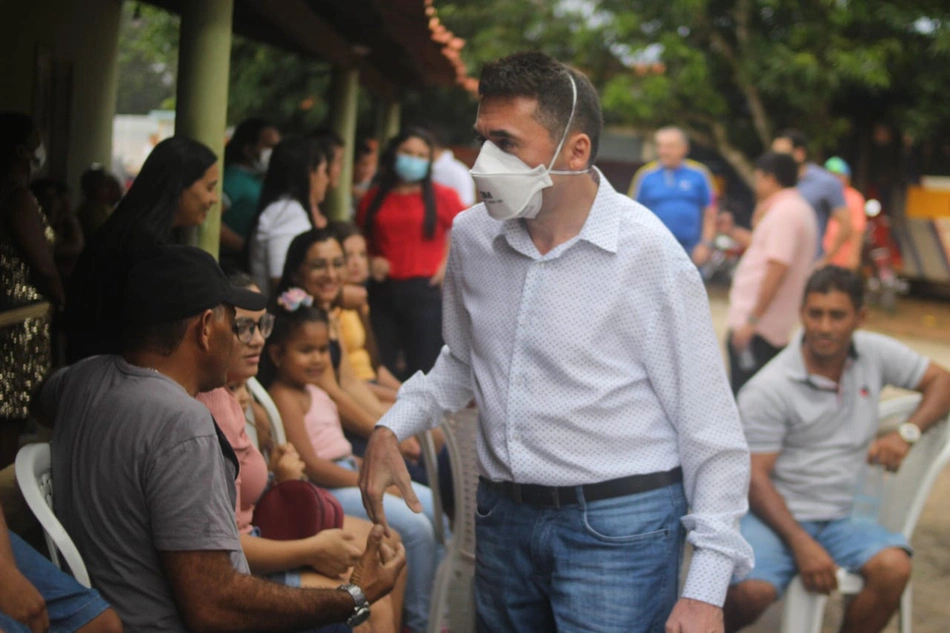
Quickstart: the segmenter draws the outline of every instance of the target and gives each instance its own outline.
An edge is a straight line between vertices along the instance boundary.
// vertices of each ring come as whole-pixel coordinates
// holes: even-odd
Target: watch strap
[[[370,612],[370,605],[361,588],[355,584],[349,583],[339,585],[338,590],[345,591],[350,594],[353,599],[355,604],[353,614],[347,619],[346,624],[351,627],[355,627],[364,622],[369,618]]]

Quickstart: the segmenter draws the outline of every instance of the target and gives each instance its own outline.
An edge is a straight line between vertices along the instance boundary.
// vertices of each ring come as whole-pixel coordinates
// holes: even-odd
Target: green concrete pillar
[[[233,0],[202,0],[198,2],[181,2],[181,14],[175,133],[204,143],[219,157],[218,168],[223,172],[223,154],[225,138],[232,28]],[[211,209],[205,222],[188,240],[216,256],[219,249],[219,240],[221,208],[219,203]],[[221,193],[221,183],[219,178],[218,197]]]
[[[399,133],[401,122],[401,103],[396,99],[379,101],[377,107],[376,134],[380,148],[380,153],[384,150],[389,141]]]
[[[359,72],[356,68],[346,68],[335,66],[332,72],[329,97],[330,103],[330,126],[344,140],[344,151],[343,166],[338,187],[330,192],[322,207],[330,220],[349,220],[352,214],[351,196],[358,110]]]

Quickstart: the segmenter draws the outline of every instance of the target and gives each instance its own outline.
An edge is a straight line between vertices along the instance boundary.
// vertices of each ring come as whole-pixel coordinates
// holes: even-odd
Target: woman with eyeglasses
[[[433,143],[428,133],[420,129],[408,129],[394,138],[381,156],[375,186],[362,198],[357,217],[369,246],[371,279],[368,287],[372,327],[376,336],[382,363],[399,378],[404,379],[416,372],[431,369],[442,347],[441,327],[442,319],[441,286],[448,255],[449,233],[454,219],[465,207],[453,189],[431,182]],[[398,367],[400,355],[404,357],[405,367]]]
[[[238,457],[240,468],[236,483],[237,498],[236,517],[243,549],[252,573],[288,586],[300,587],[337,588],[358,559],[372,524],[366,520],[351,516],[344,516],[342,529],[324,530],[309,538],[283,541],[262,538],[252,522],[257,501],[273,483],[305,478],[303,463],[292,445],[288,444],[273,447],[269,454],[269,464],[245,431],[246,413],[233,393],[240,391],[249,379],[256,376],[265,341],[274,329],[274,314],[236,309],[233,331],[235,335],[226,387],[198,395],[198,399],[208,407]],[[391,595],[374,604],[369,622],[374,632],[399,632],[405,577],[404,573]],[[257,290],[249,276],[243,273],[234,273],[229,279],[237,286]],[[393,531],[387,542],[392,547],[402,539]],[[338,631],[336,627],[323,627],[320,632]]]

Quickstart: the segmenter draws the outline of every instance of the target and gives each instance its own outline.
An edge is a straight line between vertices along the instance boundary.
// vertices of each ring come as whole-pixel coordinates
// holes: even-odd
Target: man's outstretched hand
[[[406,563],[405,549],[401,541],[394,549],[382,542],[384,530],[381,525],[374,525],[367,539],[366,547],[350,578],[350,582],[360,587],[369,602],[373,603],[390,593],[398,577]]]
[[[388,535],[388,526],[383,507],[383,495],[388,487],[395,485],[409,508],[418,513],[422,511],[422,506],[411,485],[411,480],[401,453],[396,435],[389,428],[377,427],[371,435],[364,456],[359,476],[359,484],[364,506],[372,523],[383,525]]]
[[[665,633],[724,633],[723,609],[712,604],[689,598],[682,597],[678,600],[665,626]]]

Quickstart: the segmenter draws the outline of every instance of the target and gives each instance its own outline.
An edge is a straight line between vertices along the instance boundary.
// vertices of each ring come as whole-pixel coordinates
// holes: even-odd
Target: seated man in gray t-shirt
[[[234,519],[238,462],[207,408],[194,398],[195,394],[223,386],[231,357],[235,308],[262,310],[267,300],[261,294],[231,286],[210,254],[187,246],[164,246],[145,256],[129,273],[124,311],[123,356],[93,356],[54,374],[45,385],[36,404],[42,419],[53,423],[52,462],[55,511],[84,558],[93,584],[113,606],[128,631],[176,631],[214,629],[238,631],[301,630],[344,620],[363,621],[368,604],[387,594],[404,562],[404,554],[379,545],[382,529],[376,527],[349,584],[337,590],[293,589],[250,577]]]
[[[874,520],[850,517],[856,489],[872,462],[896,472],[913,443],[933,424],[950,412],[950,373],[890,337],[857,330],[864,317],[861,277],[845,268],[830,266],[813,273],[806,285],[801,312],[803,332],[739,391],[738,403],[751,454],[750,513],[741,520],[741,532],[755,552],[755,568],[745,579],[731,586],[724,609],[727,631],[736,631],[753,622],[780,596],[796,573],[809,591],[827,593],[836,588],[836,570],[839,566],[864,577],[864,589],[847,607],[842,632],[871,633],[881,631],[896,610],[910,574],[910,548],[902,535],[889,532]],[[896,432],[877,437],[879,393],[886,384],[924,393],[919,407]]]

